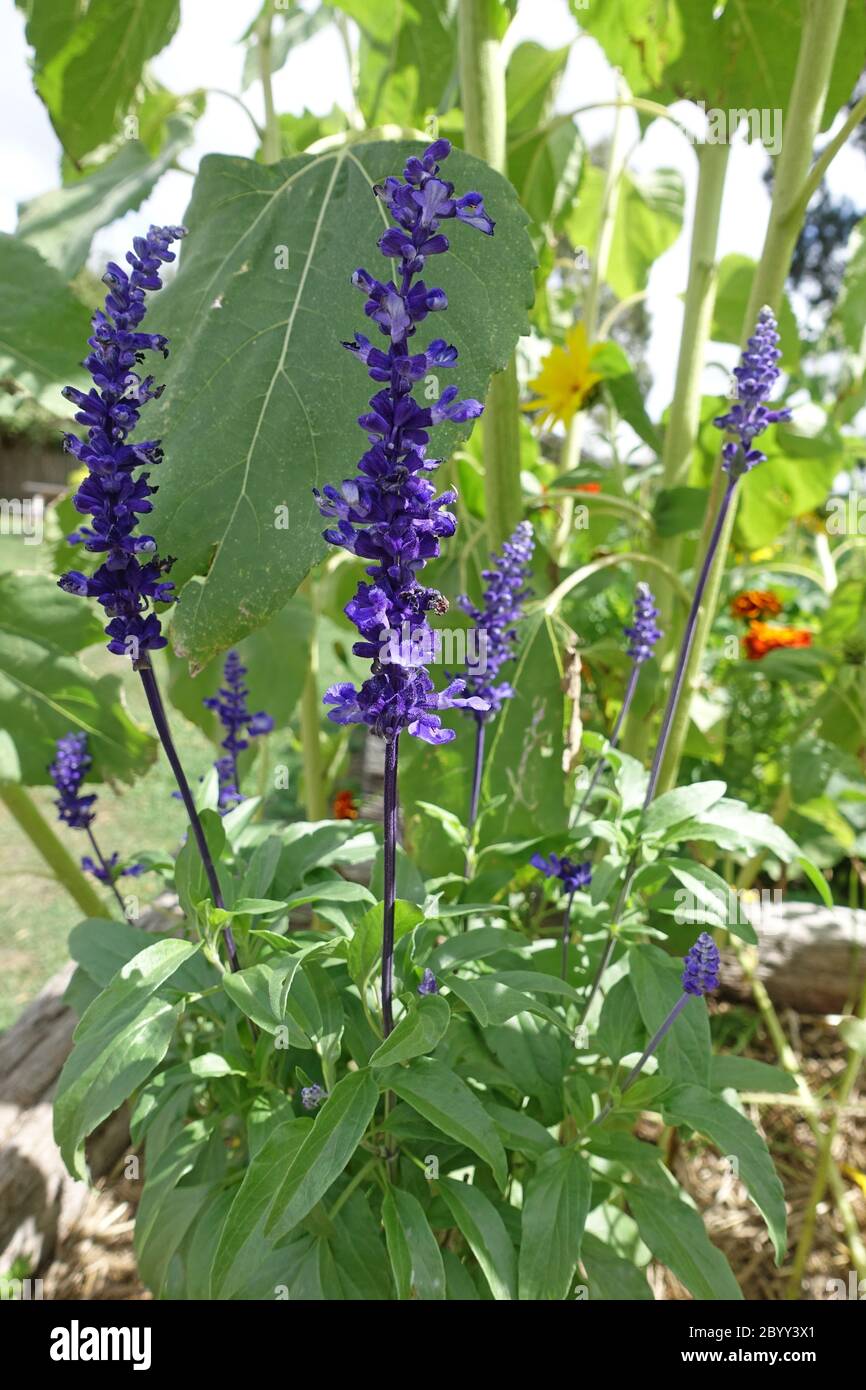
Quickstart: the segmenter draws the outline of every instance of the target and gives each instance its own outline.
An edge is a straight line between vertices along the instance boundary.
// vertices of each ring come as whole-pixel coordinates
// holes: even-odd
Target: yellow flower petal
[[[539,374],[527,384],[537,398],[525,403],[522,409],[540,411],[542,423],[557,421],[568,427],[576,412],[581,409],[594,386],[603,379],[601,374],[592,370],[592,362],[602,345],[588,345],[584,324],[580,321],[567,331],[565,347],[554,346],[543,362]]]

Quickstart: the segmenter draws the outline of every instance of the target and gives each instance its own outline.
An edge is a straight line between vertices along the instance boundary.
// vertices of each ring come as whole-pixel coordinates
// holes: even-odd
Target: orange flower
[[[353,820],[358,818],[358,813],[353,794],[350,790],[342,790],[337,792],[333,802],[332,810],[334,819],[348,819]]]
[[[760,660],[770,651],[781,648],[802,648],[811,646],[812,634],[807,630],[788,627],[777,627],[758,621],[750,621],[749,632],[743,640],[746,658],[750,660]]]
[[[601,482],[590,481],[576,485],[575,490],[576,492],[593,494],[597,494],[601,492]]]
[[[777,616],[781,611],[782,607],[781,602],[773,592],[752,590],[741,593],[732,600],[731,611],[734,617],[750,620],[758,619],[765,615]]]

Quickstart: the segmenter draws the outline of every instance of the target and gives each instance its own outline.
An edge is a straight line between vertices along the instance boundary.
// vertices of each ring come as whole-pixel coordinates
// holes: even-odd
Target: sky
[[[0,49],[4,56],[0,103],[0,231],[14,232],[19,204],[58,185],[60,148],[46,113],[31,85],[23,17],[12,0],[0,0]],[[686,214],[682,235],[652,268],[647,306],[651,322],[649,357],[654,379],[648,403],[650,414],[657,419],[672,395],[682,317],[681,299],[687,280],[689,238],[697,174],[695,148],[668,121],[654,121],[641,145],[633,149],[629,167],[639,175],[663,166],[680,170],[686,188]],[[210,0],[183,0],[179,33],[151,65],[156,79],[178,94],[204,86],[239,92],[245,50],[239,40],[260,7],[260,0],[214,3]],[[273,81],[277,111],[327,113],[335,103],[348,106],[350,89],[346,60],[336,28],[328,25],[292,55]],[[719,236],[719,256],[736,253],[758,258],[769,215],[769,200],[761,177],[767,161],[761,147],[737,138],[732,151]],[[107,226],[95,238],[90,259],[94,266],[120,257],[143,222],[174,223],[182,220],[192,180],[180,171],[167,173],[142,208]],[[194,144],[183,154],[184,166],[194,170],[203,154],[214,151],[252,156],[256,137],[243,112],[229,99],[213,94],[197,127]],[[595,41],[584,35],[573,47],[555,105],[561,112],[616,97],[616,77]],[[576,30],[566,0],[523,0],[507,37],[508,50],[529,39],[552,49],[570,43]],[[831,167],[829,185],[837,195],[863,184],[863,158],[856,152],[843,151]],[[610,136],[614,116],[610,109],[583,114],[577,122],[588,146]],[[704,118],[698,108],[683,101],[671,109],[697,136]],[[710,355],[728,369],[735,364],[736,349],[720,344]],[[640,134],[635,114],[625,116],[628,148],[636,145]],[[259,120],[264,115],[257,83],[244,96]],[[718,369],[707,367],[706,390],[722,390]]]

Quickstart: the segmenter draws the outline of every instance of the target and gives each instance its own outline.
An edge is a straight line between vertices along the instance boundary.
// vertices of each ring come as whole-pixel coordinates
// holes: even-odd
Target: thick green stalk
[[[325,819],[327,815],[327,801],[325,793],[325,773],[322,752],[320,725],[322,701],[318,678],[318,663],[317,626],[314,621],[309,661],[302,691],[300,709],[300,733],[304,778],[304,795],[306,816],[309,821]]]
[[[759,309],[765,304],[778,311],[796,243],[803,223],[808,195],[812,154],[826,100],[831,73],[847,0],[805,0],[800,49],[785,126],[783,147],[777,164],[770,218],[762,254],[753,281],[742,333],[743,345],[753,331]],[[687,733],[692,689],[702,661],[717,605],[736,513],[736,498],[728,513],[708,581],[692,647],[682,695],[675,714],[658,789],[661,794],[676,783]],[[727,480],[719,462],[709,499],[698,561],[708,553],[710,534]]]
[[[478,156],[499,172],[506,173],[506,118],[505,69],[499,34],[501,6],[497,0],[459,0],[459,51],[461,98],[464,115],[464,146],[468,153]],[[503,371],[493,377],[486,402],[482,430],[486,516],[490,549],[498,549],[511,534],[522,517],[518,391],[516,370],[513,358]]]
[[[104,918],[110,915],[106,905],[93,888],[78,865],[65,848],[24,787],[16,783],[0,784],[0,797],[13,817],[46,862],[59,882],[88,917]]]
[[[276,114],[273,95],[271,75],[272,35],[272,6],[269,2],[256,24],[256,38],[259,73],[262,88],[265,117],[264,129],[262,141],[262,155],[264,163],[272,163],[279,159],[281,150],[281,139],[279,123]]]

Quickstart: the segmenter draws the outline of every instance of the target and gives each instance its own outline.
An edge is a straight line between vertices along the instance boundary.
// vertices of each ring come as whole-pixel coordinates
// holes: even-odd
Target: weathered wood
[[[866,911],[839,907],[829,909],[808,903],[783,902],[766,904],[756,911],[752,922],[759,939],[758,976],[764,983],[775,1006],[810,1014],[837,1014],[849,1009],[856,1000],[866,979]],[[736,999],[747,999],[751,992],[733,953],[722,952],[721,995]]]

